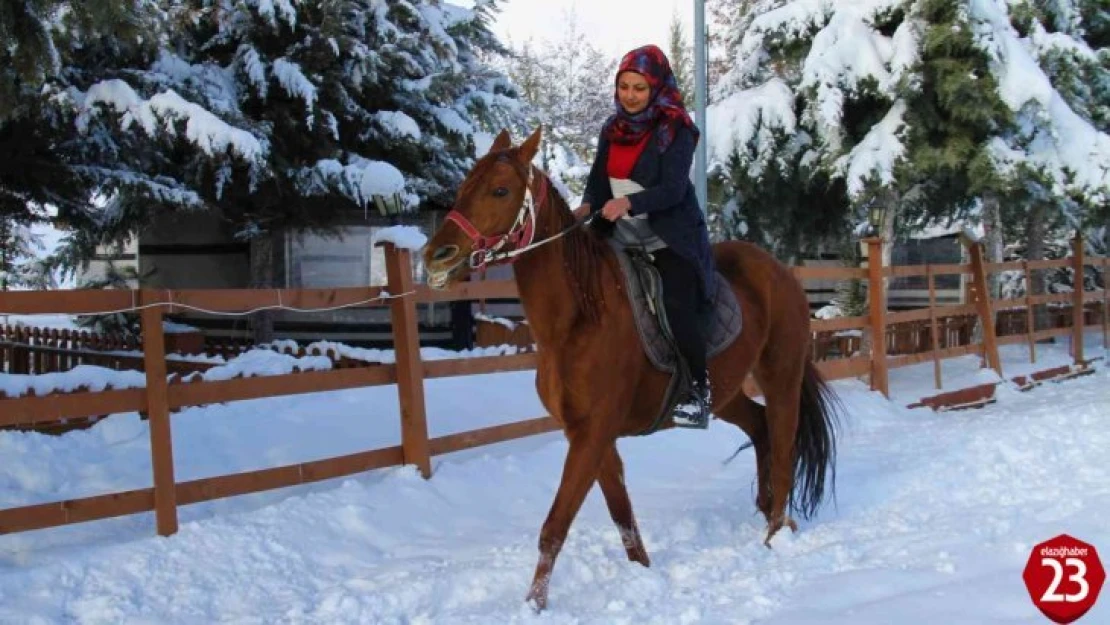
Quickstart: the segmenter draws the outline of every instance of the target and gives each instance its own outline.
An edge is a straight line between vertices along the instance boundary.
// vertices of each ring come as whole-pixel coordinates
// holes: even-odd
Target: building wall
[[[165,215],[141,232],[139,242],[140,274],[145,288],[186,289],[238,288],[247,287],[250,278],[249,263],[250,247],[248,243],[236,240],[227,224],[211,212],[197,211]]]
[[[141,233],[138,247],[144,288],[205,289],[246,288],[250,282],[250,244],[236,240],[225,223],[208,213],[190,213],[165,217]],[[333,288],[385,285],[384,251],[371,246],[372,233],[392,223],[378,215],[358,213],[334,236],[307,234],[287,234],[274,245],[276,285],[288,288]],[[275,333],[278,337],[306,340],[325,339],[357,343],[382,343],[391,340],[388,310],[362,308],[310,313],[282,310],[275,312]],[[220,317],[185,311],[179,320],[199,327],[212,336],[247,336],[250,325],[244,317]],[[418,306],[419,319],[424,325],[447,327],[441,332],[428,331],[423,338],[433,341],[448,340],[451,335],[452,312],[448,303]],[[403,224],[416,226],[429,235],[441,220],[441,215],[432,212],[403,217]],[[423,280],[423,268],[418,254],[413,254],[417,281]]]
[[[130,288],[138,288],[140,284],[140,268],[138,238],[131,238],[120,248],[99,247],[96,254],[87,267],[77,275],[77,285],[100,282],[106,278],[111,268],[124,275],[135,275],[134,279],[127,280]]]

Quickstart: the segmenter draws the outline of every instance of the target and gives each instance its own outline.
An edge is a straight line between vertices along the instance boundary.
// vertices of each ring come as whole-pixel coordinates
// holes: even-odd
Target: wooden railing
[[[284,290],[80,291],[0,293],[0,312],[17,314],[89,314],[138,306],[141,310],[146,388],[112,389],[0,398],[0,425],[57,423],[67,419],[135,411],[144,412],[149,417],[153,476],[152,487],[0,510],[0,534],[51,527],[154,510],[159,535],[177,532],[177,506],[328,479],[400,464],[414,464],[425,478],[430,476],[432,456],[556,430],[558,424],[549,416],[432,438],[428,434],[423,382],[432,378],[533,369],[537,363],[535,352],[496,357],[421,361],[418,340],[416,303],[517,297],[512,281],[467,282],[443,292],[412,282],[410,252],[386,244],[387,292],[394,296],[375,305],[390,308],[396,362],[252,378],[215,381],[168,379],[162,316],[183,305],[231,314],[279,304],[305,309],[351,305],[368,306],[367,301],[385,295],[382,288]],[[182,407],[208,404],[396,383],[401,412],[401,439],[398,445],[308,462],[177,483],[174,472],[171,414]],[[811,321],[813,332],[862,331],[870,347],[864,352],[817,364],[823,375],[830,380],[868,375],[872,387],[888,394],[887,369],[933,360],[939,374],[940,360],[969,353],[982,354],[1000,371],[991,303],[977,295],[985,292],[986,272],[1007,269],[1013,264],[985,267],[980,246],[972,246],[972,265],[942,265],[917,267],[793,268],[794,275],[803,280],[866,279],[871,303],[868,316]],[[884,278],[901,275],[927,275],[932,305],[927,309],[888,313],[883,304]],[[907,322],[930,324],[931,351],[893,356],[888,351],[888,327]],[[933,276],[944,273],[972,274],[976,286],[974,304],[937,307]],[[976,314],[983,328],[983,343],[955,345],[940,332],[946,321]],[[1106,301],[1106,292],[1077,292],[1073,302]],[[1068,262],[1095,264],[1107,272],[1106,259],[1087,260],[1038,262],[1045,267]],[[881,242],[869,241],[870,258],[880,258]],[[1058,301],[1056,296],[1031,296],[1026,301]],[[1075,332],[1081,332],[1085,321],[1078,312]],[[1030,342],[1046,335],[1033,331]],[[1083,360],[1080,346],[1075,360]],[[1101,319],[1105,336],[1106,314]]]

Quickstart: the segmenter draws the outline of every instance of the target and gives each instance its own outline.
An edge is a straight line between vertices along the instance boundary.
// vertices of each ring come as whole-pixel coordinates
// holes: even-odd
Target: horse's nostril
[[[443,261],[448,260],[456,256],[459,250],[458,246],[454,245],[446,245],[435,250],[432,260],[437,261]]]

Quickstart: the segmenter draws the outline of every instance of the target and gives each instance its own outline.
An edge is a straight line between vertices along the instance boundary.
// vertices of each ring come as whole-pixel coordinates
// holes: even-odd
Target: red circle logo
[[[1094,546],[1066,534],[1062,534],[1034,546],[1023,573],[1023,578],[1033,603],[1043,614],[1056,623],[1065,624],[1074,622],[1088,612],[1095,603],[1106,577],[1105,571]]]

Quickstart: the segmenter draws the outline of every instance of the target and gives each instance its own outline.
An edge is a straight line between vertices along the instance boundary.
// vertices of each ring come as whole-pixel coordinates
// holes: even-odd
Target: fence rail
[[[550,416],[432,438],[427,433],[424,381],[433,378],[530,369],[537,365],[535,352],[497,357],[421,361],[415,307],[418,302],[437,302],[518,296],[512,281],[467,282],[445,292],[412,283],[410,251],[385,245],[389,294],[408,294],[375,303],[390,308],[396,363],[376,364],[346,361],[332,370],[217,381],[166,375],[175,365],[167,358],[162,316],[184,305],[239,314],[265,306],[329,307],[350,304],[362,306],[385,293],[377,288],[294,290],[166,291],[67,291],[0,294],[0,308],[3,312],[88,314],[141,307],[145,388],[91,390],[0,398],[0,426],[56,424],[69,419],[133,411],[145,413],[150,421],[153,486],[148,488],[0,510],[0,534],[52,527],[154,510],[158,534],[167,535],[177,531],[177,506],[327,479],[400,464],[413,464],[428,478],[432,456],[559,429]],[[867,375],[873,388],[888,394],[887,370],[933,360],[939,388],[941,359],[979,353],[1001,374],[998,344],[1027,340],[1034,359],[1036,341],[1048,336],[1071,335],[1076,362],[1083,362],[1082,330],[1101,323],[1105,342],[1107,333],[1107,290],[1048,298],[1032,296],[1004,303],[1027,307],[1022,311],[999,311],[998,326],[1008,330],[1003,336],[995,334],[996,306],[986,295],[987,272],[1072,267],[1080,275],[1087,264],[1102,268],[1104,284],[1110,265],[1105,258],[1086,259],[1078,245],[1074,258],[1061,261],[984,264],[981,245],[971,246],[971,265],[940,265],[920,267],[792,268],[800,280],[855,279],[868,281],[869,314],[855,317],[813,321],[810,327],[842,357],[817,363],[827,380]],[[344,456],[178,483],[174,476],[171,412],[187,406],[396,383],[401,410],[401,442],[397,445]],[[931,303],[927,309],[888,313],[885,309],[885,279],[913,275],[926,275]],[[940,307],[935,302],[935,275],[967,272],[973,276],[972,304]],[[1071,327],[1037,329],[1032,325],[1032,307],[1039,303],[1071,301]],[[881,240],[868,240],[869,258],[881,258]],[[976,322],[982,341],[971,341]],[[1017,324],[1024,312],[1024,335]]]

